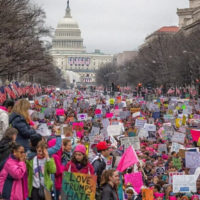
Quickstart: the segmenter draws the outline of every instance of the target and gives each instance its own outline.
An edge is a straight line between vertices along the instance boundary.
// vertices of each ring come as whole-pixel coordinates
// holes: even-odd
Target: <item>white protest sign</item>
[[[134,118],[138,117],[142,114],[139,112],[135,112],[137,113],[133,113],[132,116]]]
[[[184,146],[178,143],[173,142],[171,148],[171,152],[173,152],[173,151],[177,153],[179,152],[179,149],[184,149]]]
[[[143,128],[145,123],[147,122],[147,120],[141,119],[136,119],[135,126],[138,128]]]
[[[155,132],[156,130],[156,126],[153,124],[147,124],[147,122],[144,126],[144,130],[145,129],[149,132],[150,131],[151,132]]]
[[[122,129],[121,125],[109,125],[107,128],[108,136],[116,136],[121,135],[122,131]]]
[[[100,129],[99,127],[95,127],[93,126],[90,134],[94,136],[95,135],[99,135]]]
[[[191,192],[196,193],[197,191],[196,184],[196,180],[195,175],[174,175],[173,178],[173,193],[187,193]]]
[[[110,123],[108,119],[106,118],[102,120],[103,127],[106,128],[108,127]]]
[[[44,136],[50,136],[51,134],[51,132],[48,128],[47,124],[45,123],[41,123],[43,124],[39,124],[38,129],[35,131],[42,136],[46,137]]]
[[[77,117],[78,121],[83,121],[88,120],[88,116],[87,113],[80,113],[82,114],[77,114]]]
[[[183,175],[186,173],[184,172],[169,172],[169,177],[168,182],[169,184],[173,184],[173,176],[176,175]]]
[[[167,145],[165,144],[159,144],[158,147],[158,151],[161,155],[164,150],[166,154],[167,152]]]
[[[194,152],[186,151],[185,153],[185,157],[186,167],[189,168],[195,168],[200,167],[200,152]]]
[[[177,132],[176,131],[172,137],[172,142],[174,142],[184,144],[185,138],[185,134]]]
[[[138,133],[139,138],[147,138],[149,135],[147,130],[143,128],[142,127],[139,131],[139,135]]]
[[[96,105],[96,100],[94,98],[90,98],[89,101],[89,105],[91,106]]]
[[[138,136],[134,137],[128,137],[120,138],[121,144],[122,145],[124,145],[124,149],[126,149],[130,146],[132,146],[135,150],[139,150],[140,148],[140,141]]]

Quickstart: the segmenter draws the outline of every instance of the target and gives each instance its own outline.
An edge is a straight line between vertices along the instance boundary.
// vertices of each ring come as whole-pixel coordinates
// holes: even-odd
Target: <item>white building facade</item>
[[[81,36],[81,31],[79,27],[77,22],[72,18],[69,4],[69,0],[68,0],[67,5],[66,13],[64,18],[60,20],[55,31],[55,34],[52,43],[52,48],[50,52],[53,58],[55,65],[59,67],[64,73],[71,71],[78,74],[80,78],[78,82],[88,84],[95,84],[95,76],[96,72],[102,65],[113,61],[113,55],[104,54],[97,50],[93,53],[87,53],[85,48],[83,44],[83,39]]]

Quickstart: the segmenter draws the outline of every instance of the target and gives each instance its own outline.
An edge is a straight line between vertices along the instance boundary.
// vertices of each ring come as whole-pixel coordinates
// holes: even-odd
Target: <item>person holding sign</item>
[[[115,169],[111,169],[103,172],[101,180],[101,185],[103,189],[102,193],[101,194],[101,200],[117,200],[119,199],[117,191],[117,187],[120,181],[119,176],[119,175],[118,171],[114,170]]]
[[[93,166],[89,163],[88,158],[86,154],[86,147],[84,145],[80,144],[76,146],[72,156],[71,161],[69,161],[65,167],[64,171],[73,172],[81,173],[85,174],[89,174],[93,175],[94,174],[94,170]]]

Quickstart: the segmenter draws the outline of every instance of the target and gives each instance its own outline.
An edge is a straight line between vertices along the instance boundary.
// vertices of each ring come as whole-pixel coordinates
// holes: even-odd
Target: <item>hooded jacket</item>
[[[3,199],[16,200],[24,200],[27,198],[28,194],[28,190],[27,185],[25,181],[26,170],[26,166],[25,162],[22,162],[14,158],[16,157],[12,156],[6,161],[6,162],[3,168],[0,173],[0,198],[2,195]]]
[[[26,152],[30,147],[29,144],[29,140],[31,135],[36,134],[36,131],[32,128],[30,126],[26,121],[24,117],[16,113],[12,113],[9,118],[9,122],[12,126],[12,127],[17,129],[18,130],[18,134],[16,140],[16,142],[24,147]]]
[[[0,106],[0,140],[1,140],[4,134],[4,133],[9,126],[9,118],[8,113],[6,108],[2,106]]]

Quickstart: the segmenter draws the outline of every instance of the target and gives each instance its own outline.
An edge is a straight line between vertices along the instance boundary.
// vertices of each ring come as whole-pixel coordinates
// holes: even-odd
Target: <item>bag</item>
[[[39,175],[40,187],[38,192],[39,198],[41,200],[52,200],[52,197],[51,192],[46,189],[41,183],[41,176],[39,171]],[[37,163],[39,169],[39,163],[37,158]]]

